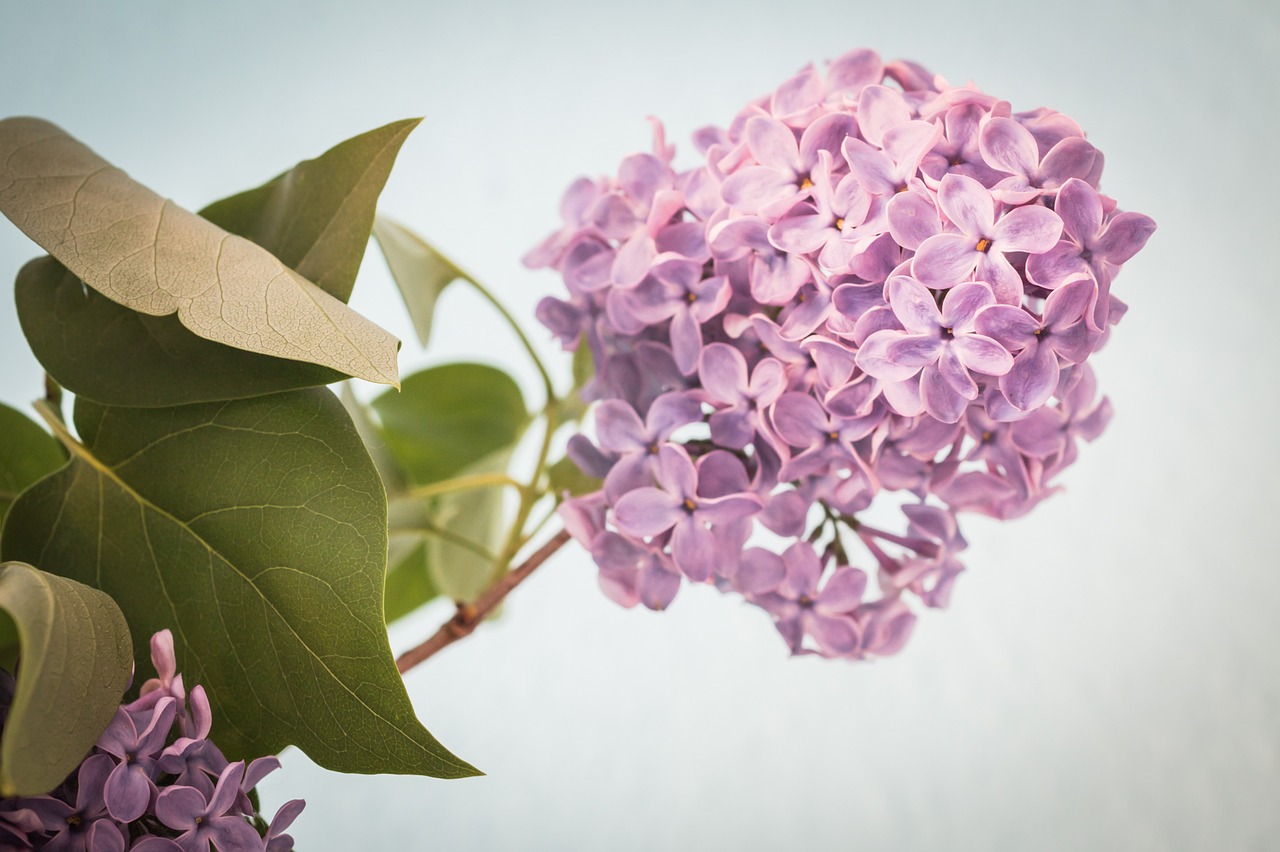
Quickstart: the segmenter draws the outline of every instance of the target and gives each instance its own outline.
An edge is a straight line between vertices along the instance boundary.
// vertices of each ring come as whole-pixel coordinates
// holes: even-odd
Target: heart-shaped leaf
[[[186,328],[209,340],[256,353],[322,365],[350,375],[385,384],[398,384],[395,338],[249,240],[239,237],[151,192],[54,125],[32,117],[0,120],[0,211],[89,286],[132,310],[155,316],[175,314]]]
[[[66,460],[65,454],[55,439],[24,415],[0,403],[0,528],[11,504],[24,489],[40,478],[62,466]]]
[[[111,720],[130,679],[133,662],[130,632],[123,616],[111,597],[96,589],[16,561],[0,565],[0,621],[6,622],[0,633],[17,639],[20,664],[13,701],[5,722],[3,742],[0,748],[0,797],[44,795],[57,786],[77,767]]]
[[[179,666],[189,680],[206,685],[214,711],[214,738],[231,759],[274,752],[295,743],[322,766],[345,772],[422,774],[449,778],[475,774],[475,770],[449,753],[418,723],[392,658],[382,617],[387,549],[386,497],[378,474],[340,402],[328,389],[317,388],[243,400],[163,409],[115,408],[77,400],[76,425],[84,445],[72,443],[73,462],[26,491],[13,507],[0,546],[5,558],[40,558],[66,576],[95,585],[115,597],[134,632],[137,657],[146,660],[146,637],[165,627],[173,628]]]

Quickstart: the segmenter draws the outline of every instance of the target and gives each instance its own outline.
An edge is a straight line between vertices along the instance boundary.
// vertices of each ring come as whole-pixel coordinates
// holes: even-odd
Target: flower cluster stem
[[[402,654],[396,660],[398,670],[403,674],[454,642],[468,635],[521,583],[552,555],[571,539],[567,530],[561,530],[540,547],[518,566],[505,574],[477,598],[474,602],[459,604],[456,614],[427,640]]]

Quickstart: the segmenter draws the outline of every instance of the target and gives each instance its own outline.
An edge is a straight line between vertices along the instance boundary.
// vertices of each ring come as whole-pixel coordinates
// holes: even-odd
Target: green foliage
[[[603,485],[602,480],[592,477],[581,471],[575,462],[570,458],[566,456],[548,467],[548,474],[551,492],[559,498],[566,493],[573,497],[598,491]]]
[[[387,548],[386,502],[381,480],[341,403],[326,389],[310,389],[244,400],[161,409],[105,407],[79,399],[75,419],[84,446],[75,443],[72,463],[25,492],[13,506],[0,546],[4,558],[28,560],[39,556],[66,576],[100,587],[116,600],[133,630],[137,658],[146,660],[147,636],[164,627],[173,628],[180,668],[191,681],[205,684],[213,704],[216,740],[231,759],[274,752],[295,743],[322,766],[341,771],[463,777],[476,771],[449,753],[417,721],[391,655],[384,628],[383,587]]]
[[[207,206],[199,212],[202,217],[271,251],[281,261],[343,302],[348,301],[374,224],[377,200],[403,143],[421,118],[397,121],[340,143],[314,160],[306,160],[263,185]]]
[[[83,286],[77,277],[52,258],[39,258],[22,269],[17,281],[17,304],[22,327],[38,360],[63,386],[103,404],[151,407],[240,398],[333,383],[346,375],[329,367],[236,349],[206,339],[187,329],[175,315],[153,316],[132,310]],[[419,119],[396,122],[345,141],[314,160],[307,160],[262,186],[212,204],[200,214],[227,231],[253,241],[336,298],[347,301],[368,242],[378,199],[400,146]]]
[[[23,414],[0,403],[0,528],[12,503],[19,493],[35,481],[62,466],[66,460],[65,453],[53,438]]]
[[[0,642],[11,648],[15,640],[21,660],[13,702],[7,718],[0,753],[0,796],[38,795],[50,792],[74,770],[111,720],[130,679],[133,659],[129,629],[121,612],[109,596],[81,583],[41,571],[18,561],[0,565]]]
[[[387,392],[373,400],[373,408],[379,416],[386,445],[414,485],[426,485],[454,477],[496,453],[514,446],[530,419],[519,386],[505,372],[482,364],[454,363],[427,369],[407,377],[399,393]]]
[[[468,275],[410,230],[384,217],[378,217],[373,226],[373,235],[378,242],[403,299],[420,343],[424,346],[428,344],[437,300],[449,284],[460,279],[474,282]]]
[[[379,383],[398,384],[398,340],[259,246],[173,204],[133,180],[56,126],[34,118],[11,118],[0,121],[0,211],[90,287],[127,308],[153,316],[175,315],[187,329],[208,340],[265,355],[313,363]]]

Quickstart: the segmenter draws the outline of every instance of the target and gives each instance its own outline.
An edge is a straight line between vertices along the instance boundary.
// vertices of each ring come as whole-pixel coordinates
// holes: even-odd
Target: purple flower
[[[703,350],[699,364],[698,375],[704,389],[706,400],[718,408],[709,421],[712,439],[721,446],[731,449],[742,449],[752,442],[758,429],[764,425],[759,412],[772,405],[787,387],[785,367],[775,358],[763,358],[757,363],[748,381],[746,359],[737,348],[721,343],[712,343]]]
[[[1011,368],[1000,377],[1000,389],[1012,405],[1024,412],[1040,408],[1051,396],[1059,380],[1059,357],[1070,363],[1080,363],[1087,357],[1098,335],[1090,332],[1084,320],[1086,311],[1096,296],[1096,285],[1090,277],[1083,275],[1051,292],[1045,303],[1043,317],[1038,318],[1019,307],[997,305],[981,312],[976,321],[976,329],[1016,354]]]
[[[43,796],[20,799],[17,803],[34,814],[42,830],[52,836],[38,848],[55,852],[125,852],[125,837],[118,825],[109,817],[104,797],[104,786],[114,767],[114,762],[108,755],[96,754],[85,759],[77,773],[76,803],[74,807],[52,796]]]
[[[803,640],[807,636],[813,639],[819,653],[828,656],[852,655],[858,648],[860,629],[852,614],[859,605],[866,586],[866,574],[851,567],[838,567],[824,583],[820,583],[823,571],[819,557],[808,542],[797,542],[784,551],[781,558],[786,571],[775,591],[756,596],[753,600],[774,617],[776,627],[783,636],[793,654],[803,653]]]
[[[208,797],[196,788],[181,786],[170,786],[160,794],[155,807],[156,817],[168,828],[182,832],[174,841],[186,852],[208,852],[211,842],[221,852],[262,852],[265,847],[263,839],[244,816],[232,811],[244,774],[244,762],[238,761],[227,766],[219,778],[212,795]]]
[[[156,764],[168,738],[177,710],[177,703],[173,697],[165,696],[158,701],[150,711],[138,714],[143,727],[140,733],[133,714],[122,707],[97,742],[97,747],[120,761],[107,779],[104,790],[106,805],[112,816],[121,822],[130,822],[141,816],[149,807],[156,790],[153,778]]]
[[[1010,118],[993,116],[982,128],[979,139],[980,148],[986,164],[996,170],[1010,175],[994,185],[992,193],[1006,203],[1021,204],[1060,187],[1072,178],[1085,178],[1092,173],[1098,155],[1097,150],[1080,135],[1063,138],[1041,157],[1036,138],[1025,126]]]
[[[632,405],[620,400],[605,400],[596,408],[596,426],[601,448],[618,457],[605,479],[605,494],[611,501],[634,488],[650,485],[657,470],[658,450],[679,427],[702,419],[701,408],[697,400],[686,393],[669,393],[658,397],[651,406],[643,424]]]
[[[957,422],[970,401],[978,396],[978,388],[968,370],[997,377],[1008,372],[1014,362],[1010,353],[995,340],[977,332],[976,321],[980,311],[995,304],[991,289],[983,282],[969,282],[948,290],[940,311],[931,293],[919,282],[903,275],[890,279],[888,286],[889,303],[905,331],[885,330],[872,334],[858,351],[857,364],[868,373],[888,381],[899,382],[921,372],[921,397],[927,412],[936,419],[950,423]]]
[[[1007,252],[1043,252],[1055,245],[1062,231],[1062,222],[1051,210],[1036,206],[1020,207],[999,215],[992,194],[974,179],[958,174],[945,175],[939,185],[938,202],[943,212],[961,233],[944,233],[930,237],[921,244],[911,266],[913,276],[929,288],[946,289],[971,278],[990,283],[999,303],[1014,305],[1021,303],[1024,288],[1021,277],[1006,257]]]
[[[614,506],[614,518],[623,532],[633,536],[650,537],[672,530],[671,554],[676,567],[686,576],[695,581],[705,581],[713,572],[716,559],[714,538],[707,523],[727,523],[753,514],[761,508],[760,499],[751,493],[714,498],[704,498],[697,493],[697,472],[686,451],[679,447],[667,445],[660,448],[657,481],[661,487],[638,488],[625,495]]]

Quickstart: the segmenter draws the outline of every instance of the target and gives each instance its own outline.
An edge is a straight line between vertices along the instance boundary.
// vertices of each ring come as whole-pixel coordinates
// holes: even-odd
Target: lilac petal
[[[1064,424],[1059,413],[1049,408],[1042,407],[1033,411],[1023,419],[1014,423],[1011,428],[1012,439],[1016,447],[1023,453],[1040,458],[1044,458],[1061,451],[1065,443]]]
[[[1038,168],[1040,158],[1034,137],[1025,127],[1010,118],[996,117],[988,120],[979,137],[979,148],[986,163],[993,168],[1012,175],[1029,176]]]
[[[785,369],[778,359],[766,357],[757,364],[752,372],[748,388],[748,395],[761,406],[771,405],[787,388],[787,379]]]
[[[697,472],[686,451],[681,447],[669,444],[662,446],[659,450],[658,468],[656,474],[659,484],[677,499],[682,500],[692,497],[696,494]]]
[[[904,192],[894,195],[887,205],[887,214],[890,231],[895,241],[903,247],[915,251],[928,238],[940,232],[941,224],[937,208],[931,200],[917,192]]]
[[[852,612],[861,602],[867,583],[867,575],[862,571],[849,567],[841,567],[835,571],[827,581],[817,599],[817,603],[825,614],[840,614]]]
[[[915,375],[920,369],[921,365],[900,362],[897,358],[906,354],[898,344],[905,336],[902,331],[884,330],[872,334],[864,341],[856,356],[856,364],[867,374],[887,382],[901,382]]]
[[[858,139],[847,138],[842,145],[841,151],[848,164],[852,173],[865,190],[875,195],[885,196],[894,194],[898,187],[898,180],[893,162],[881,151]]]
[[[287,830],[292,824],[305,807],[305,800],[295,799],[287,802],[280,807],[271,821],[266,836],[268,840]]]
[[[1049,295],[1045,302],[1043,314],[1043,325],[1058,334],[1082,320],[1089,304],[1096,296],[1096,285],[1092,278],[1086,276],[1065,283]]]
[[[1091,243],[1101,228],[1103,216],[1103,210],[1100,198],[1097,192],[1082,179],[1072,178],[1064,183],[1058,192],[1054,208],[1062,220],[1064,234],[1079,246]]]
[[[672,539],[672,557],[676,566],[686,577],[695,582],[703,582],[710,578],[714,567],[716,552],[716,540],[711,531],[694,519],[676,524]]]
[[[174,785],[168,787],[160,793],[155,806],[155,815],[166,826],[175,830],[185,831],[193,829],[197,826],[196,819],[207,811],[207,802],[204,796],[196,789],[188,786]]]
[[[751,295],[758,301],[764,304],[785,304],[791,301],[801,286],[810,279],[810,269],[802,257],[787,253],[779,254],[770,246],[768,257],[757,257],[751,267],[750,280]]]
[[[942,341],[937,337],[914,335],[899,335],[884,348],[884,357],[889,361],[905,369],[909,367],[912,375],[921,368],[938,360],[943,347]],[[901,371],[894,371],[896,375]]]
[[[1081,137],[1069,137],[1061,140],[1046,153],[1038,168],[1038,174],[1043,186],[1060,186],[1066,181],[1073,178],[1085,178],[1091,173],[1098,153],[1096,148]]]
[[[956,338],[952,343],[952,348],[960,362],[967,368],[986,375],[1001,376],[1009,372],[1014,364],[1014,359],[1006,349],[993,339],[977,334],[971,334]]]
[[[863,649],[868,652],[883,655],[890,655],[899,652],[911,636],[917,617],[898,599],[885,604],[877,603],[860,609],[858,617],[863,626]]]
[[[96,744],[101,749],[113,755],[118,758],[123,759],[128,752],[135,747],[138,740],[138,733],[132,717],[124,707],[118,708],[112,721],[100,736]]]
[[[786,577],[780,585],[783,593],[795,598],[802,596],[816,597],[816,589],[822,570],[821,563],[812,545],[807,542],[801,541],[791,545],[783,552],[782,557],[786,570]]]
[[[746,493],[698,501],[698,507],[695,514],[697,518],[717,524],[726,524],[756,514],[762,507],[762,502],[756,494]]]
[[[1029,411],[1040,407],[1051,397],[1059,379],[1059,369],[1056,355],[1051,347],[1042,344],[1025,349],[1014,362],[1012,368],[1000,379],[1000,388],[1013,405],[1023,411]]]
[[[975,275],[976,280],[989,282],[998,303],[1012,305],[1021,304],[1024,293],[1024,285],[1021,277],[1004,254],[998,250],[979,254]]]
[[[847,53],[832,61],[827,72],[826,84],[829,92],[858,92],[863,86],[880,82],[884,74],[884,66],[879,54],[867,49],[858,49]]]
[[[154,835],[146,835],[133,844],[130,848],[130,852],[183,852],[182,847],[171,839]]]
[[[861,91],[857,108],[858,122],[864,139],[876,146],[882,146],[883,135],[896,126],[909,122],[911,118],[910,110],[899,92],[881,85],[869,85]]]
[[[997,222],[992,233],[996,246],[1000,252],[1017,251],[1036,253],[1048,251],[1058,242],[1062,232],[1062,221],[1058,215],[1045,207],[1030,205],[1009,211]]]
[[[968,405],[968,399],[952,388],[948,381],[941,376],[937,365],[929,365],[921,372],[920,393],[926,411],[935,418],[945,423],[957,423]]]
[[[1109,399],[1105,397],[1099,402],[1097,407],[1084,418],[1077,420],[1074,424],[1076,433],[1087,441],[1093,441],[1103,432],[1112,418],[1113,412]]]
[[[789,169],[798,173],[802,168],[796,139],[790,128],[776,119],[764,116],[753,116],[746,124],[744,139],[755,160],[762,165],[776,170]]]
[[[779,435],[792,446],[807,447],[828,427],[828,419],[821,406],[812,396],[798,392],[788,392],[781,396],[775,406],[773,414],[773,425]]]
[[[609,472],[616,460],[614,456],[603,453],[585,436],[581,434],[576,434],[570,437],[566,449],[566,454],[585,474],[598,479],[603,479]]]
[[[788,537],[797,537],[802,534],[809,505],[795,490],[789,490],[769,497],[763,509],[755,518],[767,529],[778,535]]]
[[[627,196],[647,207],[651,204],[656,192],[671,185],[671,172],[667,165],[653,155],[645,153],[638,153],[626,157],[620,164],[618,174],[618,183]]]
[[[919,334],[932,334],[943,325],[943,317],[932,295],[921,282],[907,276],[896,276],[888,280],[885,292],[894,313],[907,331]]]
[[[752,252],[773,252],[773,247],[769,242],[767,236],[768,227],[765,222],[755,217],[743,217],[725,220],[711,227],[708,233],[709,246],[714,256],[727,260],[735,260],[745,256]]]
[[[690,310],[680,310],[672,318],[670,329],[670,338],[676,365],[683,375],[690,375],[695,372],[702,345],[702,336],[700,326]]]
[[[637,536],[653,536],[670,529],[684,516],[681,500],[661,490],[654,488],[638,488],[627,493],[618,500],[614,507],[614,521],[624,533]]]
[[[100,813],[105,809],[104,790],[106,782],[118,765],[110,755],[96,754],[85,759],[78,770],[77,779],[76,810],[83,814],[92,813]]]
[[[941,137],[942,129],[940,124],[919,120],[914,120],[896,126],[886,132],[883,142],[885,151],[896,164],[894,171],[896,183],[895,188],[904,188],[911,179],[916,177],[918,167],[922,159]]]
[[[1082,258],[1080,245],[1065,240],[1059,242],[1047,251],[1039,254],[1033,254],[1028,257],[1026,268],[1028,278],[1034,283],[1046,289],[1054,289],[1064,280],[1080,274],[1091,274],[1088,263]]]
[[[677,428],[701,419],[701,404],[687,392],[670,392],[658,396],[653,402],[646,416],[646,424],[648,433],[656,438],[666,440]]]
[[[957,226],[973,243],[978,238],[991,236],[995,225],[995,215],[994,202],[990,192],[977,181],[972,178],[952,173],[943,177],[938,190],[938,204],[949,220]]]
[[[930,237],[922,243],[911,263],[912,276],[927,287],[945,289],[970,278],[981,255],[975,248],[976,242],[966,235],[944,233]]]
[[[764,166],[750,166],[742,169],[727,178],[721,188],[721,194],[726,203],[737,209],[749,212],[754,212],[766,207],[771,203],[794,195],[796,190],[794,182],[786,176],[771,168]]]
[[[649,271],[657,254],[656,246],[653,239],[643,232],[637,232],[629,237],[619,249],[613,259],[610,272],[613,282],[620,287],[629,288],[639,284]]]
[[[1157,227],[1155,223],[1150,217],[1137,213],[1123,212],[1118,214],[1108,223],[1094,248],[1096,254],[1103,256],[1109,264],[1118,265],[1128,261],[1132,256],[1144,246]]]
[[[209,798],[208,814],[213,815],[220,815],[226,813],[231,807],[240,789],[244,777],[245,767],[243,761],[237,761],[228,765],[219,776],[213,795]]]
[[[86,840],[86,852],[125,852],[126,846],[125,838],[120,829],[115,823],[107,819],[101,819],[94,822],[88,829]],[[52,843],[43,848],[52,849]]]
[[[802,163],[810,166],[817,161],[819,152],[827,150],[833,157],[839,153],[844,139],[857,136],[858,130],[858,122],[853,116],[842,112],[834,112],[818,118],[804,130],[799,143],[799,153]]]
[[[760,547],[753,547],[746,550],[742,555],[738,570],[733,579],[734,587],[739,591],[746,594],[762,594],[775,591],[785,576],[785,567],[781,557]]]
[[[263,840],[252,825],[239,816],[227,816],[210,820],[209,834],[219,852],[262,852],[264,845]]]
[[[710,416],[709,423],[712,439],[716,444],[730,449],[739,450],[751,443],[755,436],[755,422],[751,412],[744,408],[720,411]]]
[[[776,116],[792,116],[816,105],[823,99],[823,81],[811,64],[793,77],[785,82],[775,90],[770,102],[770,111]]]
[[[666,609],[678,593],[681,582],[681,575],[666,568],[656,557],[648,560],[642,566],[636,578],[636,591],[641,603],[650,610],[659,611]]]
[[[747,472],[741,460],[732,453],[721,450],[714,450],[699,458],[696,464],[699,496],[714,498],[739,494],[748,490],[750,486]]]
[[[851,653],[857,648],[859,640],[858,630],[852,618],[848,617],[829,616],[814,612],[809,612],[804,619],[809,633],[823,652],[832,655],[843,655]]]
[[[1036,334],[1041,328],[1041,323],[1023,308],[1009,305],[997,305],[981,311],[976,318],[975,327],[978,333],[992,338],[1008,349],[1019,350],[1035,343],[1038,339]]]
[[[246,792],[254,788],[268,774],[281,768],[280,760],[272,755],[252,760],[246,767],[241,785],[241,789]]]
[[[967,400],[971,400],[977,397],[977,387],[967,370],[953,345],[943,348],[935,366],[941,376],[949,386]]]
[[[146,811],[151,800],[153,784],[142,767],[135,763],[121,763],[115,768],[107,779],[103,791],[104,800],[108,811],[116,821],[127,823],[139,818]]]
[[[965,282],[948,291],[942,306],[940,326],[958,331],[972,329],[976,315],[984,308],[994,305],[996,300],[989,286],[982,282]]]
[[[601,402],[596,409],[596,429],[601,448],[616,452],[623,452],[644,447],[649,439],[637,413],[631,405],[622,400],[611,399]]]
[[[781,219],[770,228],[768,233],[771,243],[783,251],[800,254],[805,254],[815,251],[824,246],[831,231],[834,219],[832,215],[819,213],[796,215]]]

